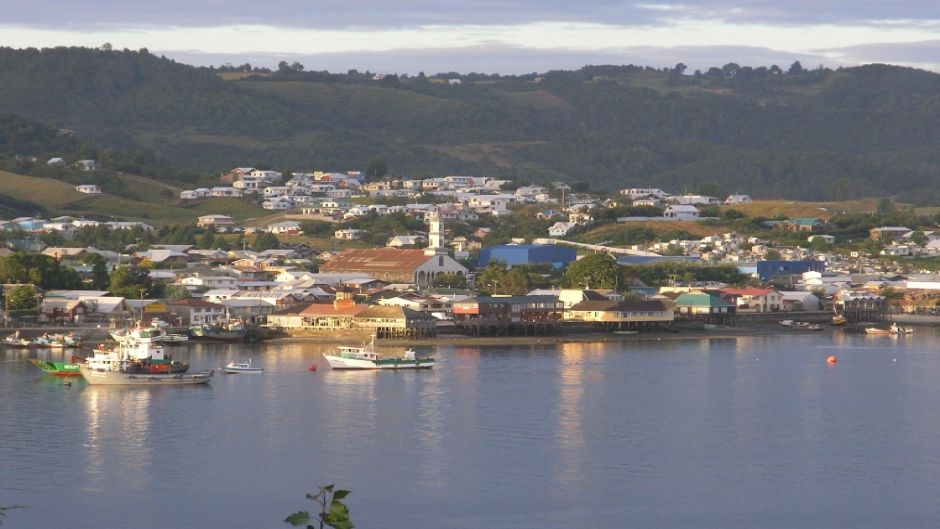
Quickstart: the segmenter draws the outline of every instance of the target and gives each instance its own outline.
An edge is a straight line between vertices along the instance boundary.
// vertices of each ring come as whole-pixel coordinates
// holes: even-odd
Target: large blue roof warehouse
[[[479,264],[483,268],[491,261],[498,261],[510,266],[518,265],[549,264],[556,268],[563,268],[576,259],[576,252],[573,248],[551,245],[533,245],[507,244],[483,248],[480,253]]]

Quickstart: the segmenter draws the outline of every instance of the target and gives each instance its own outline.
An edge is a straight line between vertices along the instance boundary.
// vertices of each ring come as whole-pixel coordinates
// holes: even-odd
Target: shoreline
[[[480,346],[579,343],[600,343],[691,340],[708,339],[731,339],[745,337],[764,337],[780,335],[814,335],[837,332],[855,332],[862,327],[841,327],[829,326],[820,331],[798,331],[773,323],[724,328],[715,330],[693,329],[686,329],[669,332],[640,332],[619,334],[615,332],[599,332],[528,336],[472,336],[452,334],[442,334],[434,338],[412,339],[385,339],[377,340],[377,346],[428,346],[457,345]],[[263,343],[298,343],[315,342],[335,344],[363,341],[362,336],[312,335],[299,336],[281,337],[267,340]]]

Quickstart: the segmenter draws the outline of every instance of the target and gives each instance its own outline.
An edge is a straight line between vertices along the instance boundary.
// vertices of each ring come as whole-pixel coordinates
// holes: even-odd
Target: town
[[[392,179],[370,167],[372,178],[356,171],[289,174],[240,166],[219,176],[219,186],[181,191],[179,201],[197,201],[217,197],[240,198],[277,213],[271,222],[239,221],[223,212],[199,216],[193,225],[159,227],[136,221],[25,217],[0,222],[6,247],[0,250],[0,278],[4,283],[4,320],[7,326],[109,324],[132,318],[163,321],[176,327],[220,325],[235,319],[274,335],[374,334],[380,338],[431,338],[440,334],[511,335],[605,332],[630,333],[702,326],[726,326],[789,317],[842,318],[851,322],[883,320],[891,314],[934,315],[940,295],[940,277],[933,275],[940,244],[933,218],[884,199],[865,210],[833,212],[824,207],[788,202],[783,210],[816,210],[818,215],[767,214],[774,202],[754,201],[747,195],[672,194],[652,187],[629,188],[613,193],[592,193],[584,183],[535,185],[474,176]],[[102,194],[95,184],[76,185],[80,193]]]

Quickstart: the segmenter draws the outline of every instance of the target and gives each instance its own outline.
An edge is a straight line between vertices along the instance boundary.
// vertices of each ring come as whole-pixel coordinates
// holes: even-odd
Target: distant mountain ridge
[[[595,188],[658,186],[673,192],[747,193],[757,197],[827,200],[883,195],[922,203],[940,201],[940,191],[932,184],[940,169],[940,75],[881,64],[833,71],[742,67],[733,63],[695,75],[630,66],[589,66],[576,71],[520,76],[446,75],[401,78],[353,72],[347,74],[289,71],[223,78],[220,72],[177,63],[145,52],[60,48],[41,50],[0,48],[0,110],[51,126],[69,128],[99,146],[154,153],[160,163],[207,175],[242,164],[297,170],[362,168],[371,157],[384,157],[393,173],[413,177],[448,174],[477,174],[541,182],[559,180],[588,182]]]

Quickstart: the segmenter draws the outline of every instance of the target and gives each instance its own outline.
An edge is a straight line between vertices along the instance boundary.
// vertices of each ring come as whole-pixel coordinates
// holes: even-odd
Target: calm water
[[[67,388],[23,360],[36,352],[0,351],[0,505],[23,504],[30,508],[11,511],[3,528],[283,528],[286,514],[314,506],[303,497],[317,484],[334,483],[353,491],[347,502],[358,528],[611,528],[634,527],[750,528],[837,527],[940,527],[940,336],[926,330],[902,339],[835,334],[602,345],[577,344],[512,347],[429,347],[440,362],[429,372],[332,372],[322,364],[317,343],[258,346],[195,345],[182,355],[195,369],[219,367],[231,359],[249,357],[266,368],[264,376],[218,375],[209,387],[145,388],[90,387],[79,381]],[[825,356],[836,353],[840,363],[828,367]],[[305,368],[315,360],[322,366],[315,374]]]

